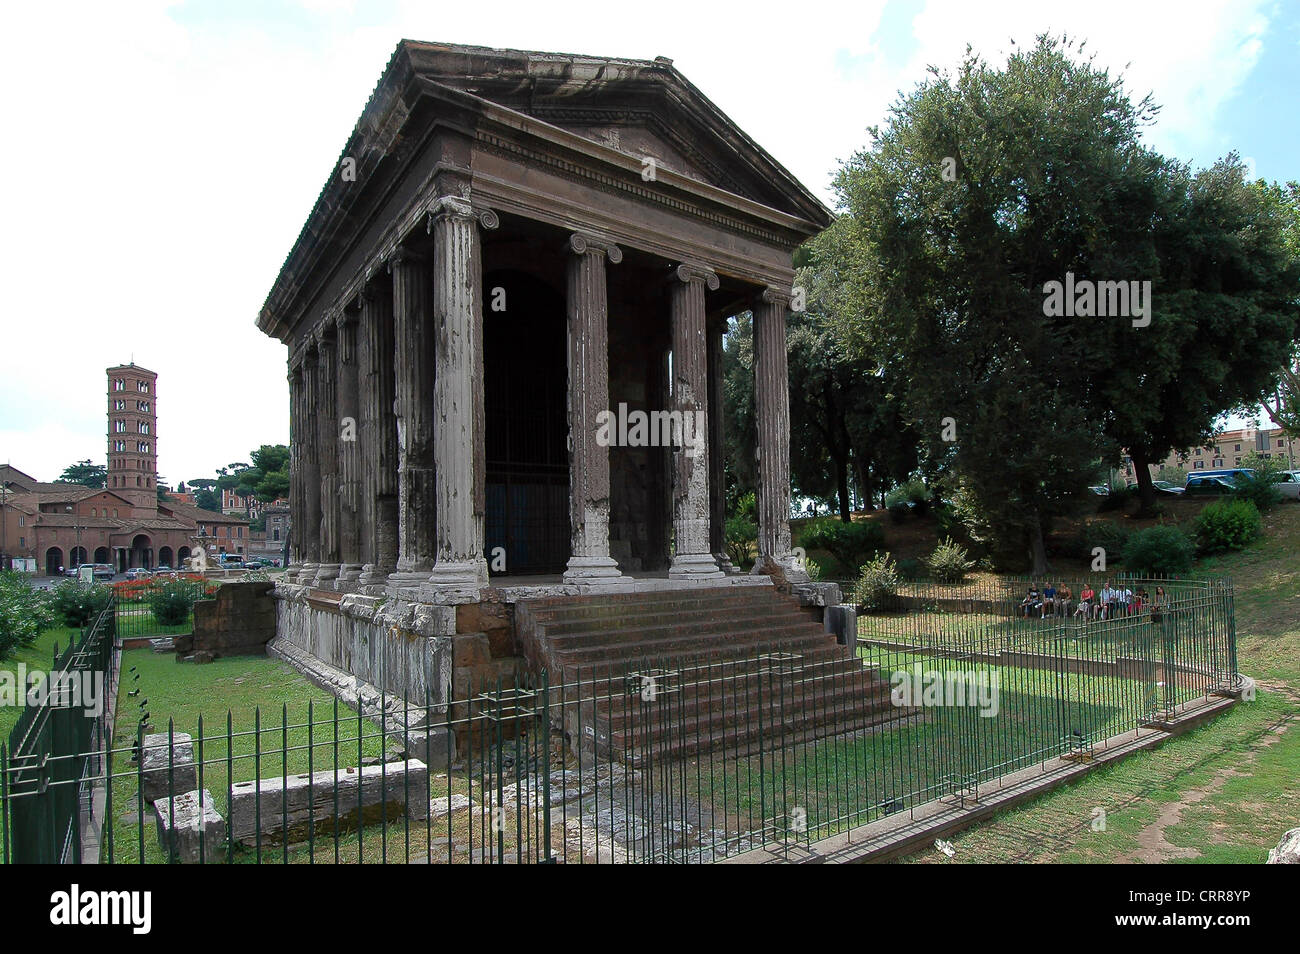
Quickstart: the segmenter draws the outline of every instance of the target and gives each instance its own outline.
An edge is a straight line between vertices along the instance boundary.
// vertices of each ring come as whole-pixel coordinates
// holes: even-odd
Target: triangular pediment
[[[640,161],[652,157],[658,166],[823,226],[829,223],[829,213],[811,193],[662,57],[650,61],[508,50],[406,41],[402,42],[394,59],[408,58],[412,72],[427,81],[465,92],[618,150]]]

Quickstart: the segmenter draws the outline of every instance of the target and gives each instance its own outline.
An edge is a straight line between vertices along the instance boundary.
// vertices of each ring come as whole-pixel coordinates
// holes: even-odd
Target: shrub
[[[1108,520],[1099,520],[1085,525],[1080,535],[1083,542],[1082,558],[1091,562],[1094,549],[1099,547],[1104,550],[1107,565],[1123,562],[1123,553],[1125,546],[1131,535],[1130,529]]]
[[[1262,520],[1258,509],[1254,501],[1241,499],[1229,499],[1211,503],[1202,510],[1197,519],[1195,530],[1197,542],[1201,550],[1208,553],[1229,550],[1240,550],[1257,538],[1262,533]]]
[[[1256,471],[1255,476],[1243,475],[1234,476],[1233,480],[1236,488],[1231,496],[1238,501],[1251,503],[1258,513],[1269,509],[1280,501],[1281,495],[1276,486],[1279,476],[1276,472]]]
[[[1145,575],[1174,575],[1186,573],[1192,569],[1195,552],[1193,541],[1180,528],[1170,525],[1158,525],[1131,534],[1124,546],[1122,558],[1127,571]]]
[[[69,580],[55,587],[51,599],[52,605],[56,613],[66,626],[77,628],[83,627],[111,605],[113,601],[113,591],[110,586],[85,583]]]
[[[147,597],[148,604],[157,622],[163,625],[178,625],[187,621],[194,603],[205,595],[203,589],[191,583],[180,581],[173,581],[151,591]]]
[[[884,531],[878,524],[866,522],[845,523],[835,519],[823,519],[811,523],[802,534],[801,543],[805,550],[820,549],[827,551],[841,564],[850,570],[860,567],[882,549],[884,542]]]
[[[894,564],[891,555],[886,553],[879,556],[861,567],[860,576],[854,590],[854,603],[868,611],[883,609],[895,595],[901,582],[897,568]]]
[[[17,648],[31,645],[43,629],[56,624],[58,617],[48,593],[33,588],[29,579],[23,574],[8,571],[0,572],[0,661],[6,658]]]
[[[752,546],[756,542],[758,529],[753,519],[747,513],[739,512],[726,520],[724,527],[724,544],[728,556],[735,567],[742,568],[749,565]]]
[[[968,552],[949,538],[940,543],[924,561],[934,579],[943,583],[960,583],[968,572],[975,565],[968,559]]]

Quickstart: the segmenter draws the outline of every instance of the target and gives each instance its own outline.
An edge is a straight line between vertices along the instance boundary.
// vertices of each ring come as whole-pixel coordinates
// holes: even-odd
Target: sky
[[[1162,109],[1146,140],[1161,152],[1201,168],[1235,149],[1267,180],[1299,179],[1300,3],[1260,0],[953,2],[910,0],[730,4],[678,3],[547,4],[494,0],[476,3],[324,0],[138,0],[44,3],[0,2],[0,152],[6,173],[0,191],[0,459],[46,481],[78,459],[105,460],[106,367],[132,361],[157,372],[159,474],[173,485],[247,459],[251,448],[289,440],[285,347],[255,329],[258,310],[399,39],[649,59],[662,54],[782,164],[833,207],[830,179],[840,162],[868,144],[867,127],[884,123],[890,104],[925,78],[927,65],[956,69],[968,45],[994,64],[1044,31],[1086,40],[1098,63],[1123,76],[1135,101],[1150,91]]]

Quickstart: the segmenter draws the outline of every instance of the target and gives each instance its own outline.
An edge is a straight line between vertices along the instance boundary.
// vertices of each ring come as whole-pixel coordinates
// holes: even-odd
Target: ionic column
[[[771,562],[776,562],[788,579],[807,580],[806,572],[794,567],[791,549],[789,463],[789,401],[786,338],[786,315],[790,299],[789,292],[769,286],[754,304],[755,386],[757,425],[756,455],[758,488],[757,503],[759,522],[758,554],[752,573],[772,572]]]
[[[360,458],[358,360],[358,316],[355,310],[345,307],[337,318],[337,346],[336,351],[338,428],[335,436],[338,456],[338,532],[340,567],[335,589],[345,591],[352,589],[360,577],[362,566],[360,535]]]
[[[707,329],[708,422],[709,426],[708,438],[710,478],[710,550],[725,574],[735,570],[728,557],[725,544],[726,497],[725,472],[725,454],[723,377],[723,342],[726,324],[725,318],[709,325]]]
[[[368,283],[363,299],[360,332],[363,342],[360,358],[363,452],[361,469],[363,518],[360,529],[364,541],[363,552],[365,563],[359,580],[363,588],[385,585],[388,575],[396,569],[397,549],[397,437],[394,403],[394,331],[391,293],[377,283]]]
[[[317,443],[320,477],[320,503],[322,512],[320,538],[320,565],[315,578],[318,587],[331,588],[339,573],[340,552],[338,534],[338,426],[335,344],[335,328],[332,320],[328,320],[318,334]]]
[[[448,595],[471,599],[488,580],[484,550],[485,472],[484,425],[482,283],[478,225],[467,200],[443,196],[432,211],[431,229],[434,239],[433,284],[433,311],[437,332],[434,392],[434,427],[437,545],[436,560],[425,591],[429,596]]]
[[[303,562],[299,577],[299,583],[312,584],[319,568],[320,554],[321,492],[317,437],[318,354],[314,341],[309,341],[304,355],[302,381],[303,401],[301,455],[303,495],[303,522],[300,537],[302,548]]]
[[[429,270],[426,259],[400,247],[388,261],[393,280],[394,318],[396,348],[395,367],[398,489],[398,551],[396,569],[388,578],[389,591],[397,595],[417,596],[419,586],[428,580],[436,555],[436,512],[435,461],[433,441],[435,330],[433,326]]]
[[[622,575],[609,550],[610,483],[609,443],[598,440],[599,414],[609,411],[608,367],[608,302],[605,259],[617,264],[623,259],[618,246],[576,232],[569,238],[567,276],[568,360],[568,416],[570,455],[570,490],[571,554],[564,576],[566,583],[606,583],[632,580]]]
[[[675,476],[673,495],[675,542],[670,579],[718,579],[724,576],[710,550],[709,527],[708,399],[705,289],[716,290],[720,281],[711,270],[696,265],[682,264],[675,268],[671,282],[672,411],[681,415],[682,426],[679,440],[674,440]]]
[[[293,356],[290,361],[288,378],[290,394],[290,473],[291,483],[289,495],[290,507],[289,560],[284,576],[286,582],[295,583],[301,570],[302,558],[301,532],[305,522],[303,503],[303,478],[301,450],[303,419],[302,400],[302,372],[300,356]]]

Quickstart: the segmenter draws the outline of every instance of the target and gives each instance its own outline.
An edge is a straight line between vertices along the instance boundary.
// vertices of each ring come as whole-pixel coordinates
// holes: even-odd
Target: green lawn
[[[1262,862],[1283,832],[1300,824],[1300,506],[1284,503],[1265,516],[1266,539],[1248,550],[1201,561],[1197,569],[1231,576],[1235,583],[1239,670],[1260,680],[1260,695],[1200,729],[1089,775],[1077,783],[951,838],[956,854],[951,860],[935,851],[924,851],[907,860],[934,863],[983,862]],[[1105,813],[1105,830],[1093,831],[1099,809]]]
[[[20,665],[25,665],[28,671],[37,670],[48,672],[52,665],[55,647],[62,653],[71,640],[79,637],[80,631],[69,627],[56,627],[45,631],[29,646],[16,649],[10,657],[0,663],[0,671],[16,674]],[[9,741],[9,735],[21,714],[21,706],[1,706],[0,711],[0,742],[7,745]]]

